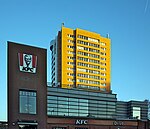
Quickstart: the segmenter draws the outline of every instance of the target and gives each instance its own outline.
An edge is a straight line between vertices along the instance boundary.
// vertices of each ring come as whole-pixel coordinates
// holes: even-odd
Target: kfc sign
[[[76,120],[75,124],[80,125],[86,125],[88,122],[88,120]]]
[[[35,73],[36,73],[37,61],[37,56],[28,54],[18,53],[19,61],[19,67],[20,71],[24,72]]]

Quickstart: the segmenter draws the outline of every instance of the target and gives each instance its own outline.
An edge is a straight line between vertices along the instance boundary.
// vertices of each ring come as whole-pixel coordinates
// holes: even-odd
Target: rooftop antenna
[[[111,37],[109,35],[109,33],[107,33],[106,38],[107,38]]]
[[[64,23],[62,23],[62,28],[64,25]]]

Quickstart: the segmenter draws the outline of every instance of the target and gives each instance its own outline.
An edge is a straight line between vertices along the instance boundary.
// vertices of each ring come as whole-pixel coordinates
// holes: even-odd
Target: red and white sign
[[[19,67],[20,71],[24,72],[35,73],[36,73],[37,61],[37,56],[28,54],[20,53],[18,53],[19,61]]]

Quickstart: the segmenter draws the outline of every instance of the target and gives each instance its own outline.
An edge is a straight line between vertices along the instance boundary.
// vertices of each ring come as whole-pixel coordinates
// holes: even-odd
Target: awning
[[[26,122],[20,121],[22,122],[17,122],[18,125],[38,125],[38,123],[36,122]]]

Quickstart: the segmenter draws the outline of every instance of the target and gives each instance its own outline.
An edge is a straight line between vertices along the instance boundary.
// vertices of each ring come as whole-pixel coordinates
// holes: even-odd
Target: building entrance
[[[37,125],[19,125],[19,129],[37,129]]]

